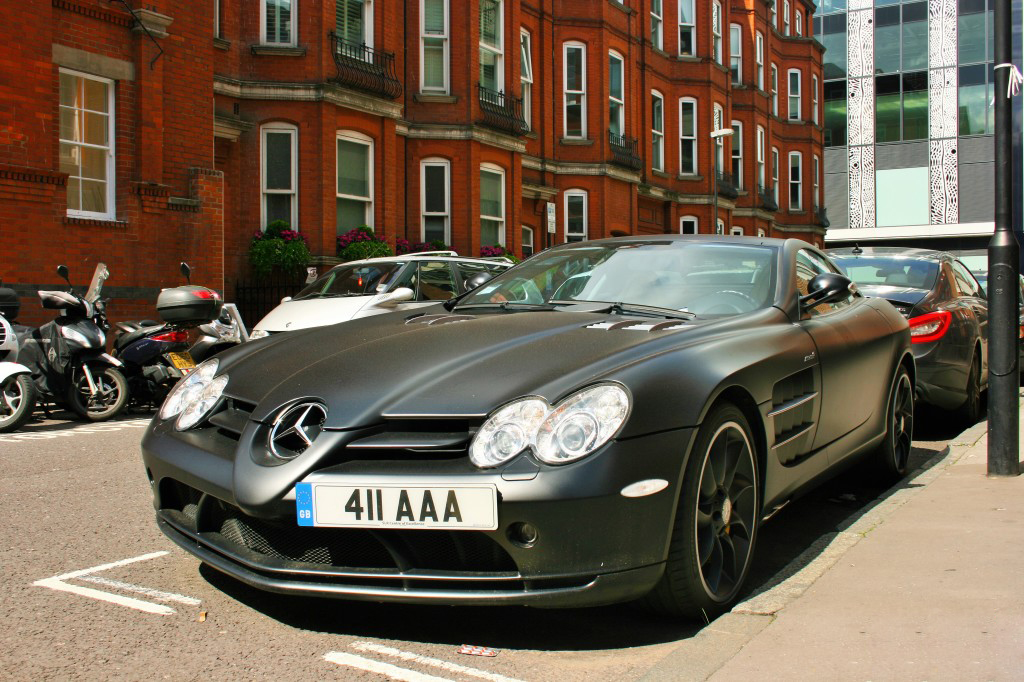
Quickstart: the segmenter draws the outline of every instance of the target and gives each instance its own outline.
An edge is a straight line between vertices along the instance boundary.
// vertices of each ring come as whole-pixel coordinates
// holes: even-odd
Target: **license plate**
[[[330,483],[297,483],[295,489],[298,526],[313,526],[375,528],[399,528],[497,530],[497,487],[490,484],[462,485],[399,485],[356,486]]]
[[[184,351],[182,352],[170,352],[166,354],[174,367],[180,370],[188,370],[194,368],[195,364],[189,352]]]

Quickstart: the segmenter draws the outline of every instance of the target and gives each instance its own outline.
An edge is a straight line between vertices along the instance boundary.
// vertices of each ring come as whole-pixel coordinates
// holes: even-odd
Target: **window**
[[[443,159],[424,159],[421,163],[421,241],[428,243],[438,241],[447,244],[451,243],[450,228],[450,162]]]
[[[587,240],[587,202],[588,196],[586,191],[574,189],[565,192],[565,242],[578,242]]]
[[[373,140],[365,135],[349,131],[341,131],[337,136],[336,228],[336,233],[340,235],[362,225],[373,226]]]
[[[680,234],[688,235],[686,234],[694,235],[698,234],[698,219],[694,216],[682,216],[680,219]]]
[[[448,0],[421,0],[421,91],[426,92],[448,93],[449,85],[448,52]]]
[[[779,201],[779,176],[780,168],[779,169],[780,160],[779,149],[772,147],[772,182],[773,196],[776,206],[780,206]]]
[[[662,0],[651,0],[650,21],[650,38],[652,46],[658,49],[663,49],[662,29],[663,19],[663,4]]]
[[[722,65],[722,8],[719,2],[715,0],[712,6],[712,34],[713,38],[712,43],[712,55],[715,62]]]
[[[765,91],[764,66],[764,38],[762,32],[757,32],[755,40],[756,83],[758,90]]]
[[[59,131],[60,171],[69,175],[67,182],[67,215],[112,220],[116,219],[114,186],[115,170],[114,81],[60,69],[59,78]]]
[[[521,245],[522,257],[525,259],[534,254],[534,229],[525,225],[521,227]]]
[[[586,138],[586,83],[585,46],[578,43],[565,43],[564,52],[564,138]]]
[[[874,11],[876,142],[923,139],[928,137],[928,6],[926,2],[912,2],[901,5],[875,7]]]
[[[843,13],[814,17],[815,27],[814,34],[817,39],[826,49],[823,59],[824,70],[823,75],[825,81],[845,78],[847,73],[847,40],[846,36],[847,24],[847,14]]]
[[[293,29],[296,20],[293,0],[261,0],[261,13],[260,18],[262,43],[266,45],[289,46],[295,45],[295,37]]]
[[[732,136],[732,170],[733,180],[737,187],[742,189],[744,185],[743,178],[743,161],[742,157],[743,143],[743,132],[742,123],[738,121],[732,121],[732,128],[734,132]]]
[[[679,55],[692,56],[696,55],[695,15],[694,6],[695,0],[679,0]]]
[[[221,15],[221,0],[214,0],[214,38],[222,38]]]
[[[771,100],[772,114],[777,117],[778,115],[778,70],[776,64],[771,64]]]
[[[715,162],[716,172],[720,174],[724,172],[724,145],[723,136],[719,136],[714,139],[715,143]],[[715,131],[723,129],[723,110],[717,103],[713,108],[713,123]]]
[[[765,230],[762,228],[758,228],[757,231],[757,236],[760,238],[764,238],[766,235]]]
[[[913,2],[900,5],[876,7],[874,13],[875,74],[885,74],[928,69],[928,7],[926,2]],[[982,36],[976,37],[983,42]]]
[[[803,18],[802,14],[800,10],[795,10],[795,21],[794,28],[796,36],[803,36],[803,28],[802,26]]]
[[[655,90],[651,92],[652,101],[651,105],[652,115],[652,169],[660,171],[664,171],[664,117],[663,96]]]
[[[876,142],[927,139],[928,135],[928,71],[875,76],[876,111]]]
[[[735,226],[730,229],[730,234],[734,236],[744,236],[744,231],[742,227],[735,227]]]
[[[716,234],[719,235],[725,235],[725,222],[721,219],[717,219]]]
[[[766,135],[765,130],[762,126],[757,126],[756,131],[756,159],[757,167],[756,171],[757,175],[756,179],[759,190],[764,191],[766,187],[765,164],[765,153]]]
[[[623,58],[612,51],[609,55],[609,132],[616,137],[624,134],[624,102],[623,79]]]
[[[803,210],[802,199],[802,156],[800,152],[789,152],[789,211],[798,211]]]
[[[993,55],[994,51],[994,3],[990,0],[960,0],[958,4],[958,55],[959,59],[958,88],[959,131],[960,135],[992,134],[994,130],[994,105],[995,83]]]
[[[679,101],[680,113],[679,111],[680,121],[679,125],[680,133],[680,174],[697,174],[697,103],[695,99],[684,98]]]
[[[279,220],[287,221],[290,226],[297,228],[298,224],[297,208],[297,127],[279,122],[262,126],[261,135],[262,161],[261,166],[262,211],[261,225],[264,229],[269,223]]]
[[[730,69],[733,83],[738,84],[742,82],[742,42],[741,37],[742,33],[740,24],[730,24]]]
[[[529,32],[525,30],[521,30],[520,38],[521,54],[521,94],[523,102],[523,116],[528,130],[532,128],[532,87],[533,81],[531,39]]]
[[[790,35],[790,4],[789,0],[783,0],[783,20],[784,28],[783,33],[786,37]]]
[[[801,120],[801,72],[795,68],[788,71],[788,119],[792,121],[795,120]]]
[[[816,126],[819,122],[819,112],[818,108],[819,104],[818,89],[818,79],[817,75],[812,74],[811,78],[812,90],[812,121]]]
[[[838,80],[824,83],[824,147],[845,146],[847,142],[847,80]]]
[[[770,22],[773,28],[778,32],[778,15],[777,4],[778,4],[776,0],[772,0],[769,4],[770,8],[771,18]]]
[[[813,159],[813,174],[812,178],[813,192],[813,209],[818,210],[820,206],[819,196],[820,180],[820,160],[818,156],[814,154]]]
[[[481,166],[480,179],[480,246],[505,245],[505,177],[504,170],[497,166],[486,164]]]
[[[479,34],[479,55],[480,69],[479,82],[482,87],[493,92],[504,92],[503,41],[503,5],[502,0],[480,0]]]

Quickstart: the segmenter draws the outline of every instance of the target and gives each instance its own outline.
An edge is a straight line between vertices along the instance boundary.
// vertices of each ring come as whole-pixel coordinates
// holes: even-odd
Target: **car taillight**
[[[941,338],[950,328],[952,315],[949,311],[939,311],[911,318],[909,321],[912,343],[922,343],[935,341]]]
[[[171,331],[151,337],[152,340],[157,341],[177,343],[185,343],[188,339],[188,335],[186,331]]]

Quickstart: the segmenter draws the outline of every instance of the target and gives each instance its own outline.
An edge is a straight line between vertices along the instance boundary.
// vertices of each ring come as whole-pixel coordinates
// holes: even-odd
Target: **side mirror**
[[[69,278],[69,270],[66,266],[62,264],[57,267],[57,274],[60,276],[71,286]]]
[[[808,285],[808,294],[800,297],[801,308],[809,308],[817,305],[831,303],[838,301],[857,291],[856,284],[843,275],[832,273],[821,273],[813,278]]]
[[[369,305],[379,307],[393,307],[400,302],[409,301],[414,297],[414,291],[410,288],[404,287],[400,287],[390,292],[378,295]]]
[[[292,297],[290,296],[286,296],[281,299],[281,304],[289,302],[292,300]]]
[[[189,265],[185,262],[180,262],[180,271],[182,275],[186,278],[186,282],[190,285],[190,278],[191,270]]]
[[[480,272],[466,279],[464,283],[464,287],[466,292],[476,289],[494,277],[494,274],[489,272]]]

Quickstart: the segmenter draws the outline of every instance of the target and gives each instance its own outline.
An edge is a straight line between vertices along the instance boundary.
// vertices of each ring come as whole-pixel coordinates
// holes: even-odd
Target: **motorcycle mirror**
[[[185,262],[180,262],[180,270],[181,274],[185,277],[188,284],[190,284],[190,276],[191,270],[189,265]]]
[[[57,274],[60,276],[71,286],[69,278],[69,270],[67,266],[62,264],[57,267]]]

